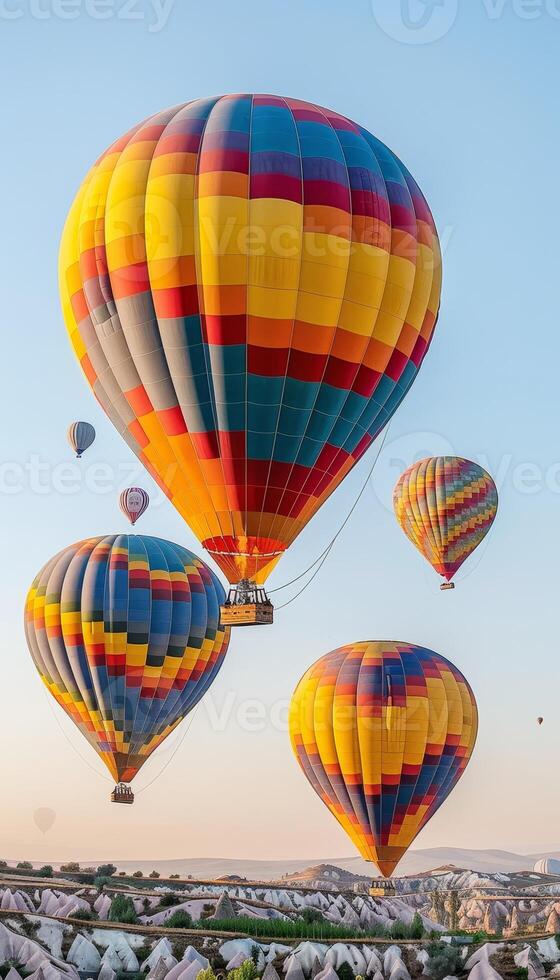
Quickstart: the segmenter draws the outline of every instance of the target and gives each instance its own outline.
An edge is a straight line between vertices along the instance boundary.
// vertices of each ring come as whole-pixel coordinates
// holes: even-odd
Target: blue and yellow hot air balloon
[[[155,114],[115,141],[90,169],[74,201],[65,226],[60,253],[60,290],[69,337],[91,388],[111,420],[231,582],[264,582],[284,552],[357,462],[394,413],[414,381],[432,339],[440,302],[441,264],[437,232],[428,205],[412,176],[398,158],[366,128],[331,110],[291,98],[243,94],[196,100]]]
[[[92,445],[95,440],[96,434],[95,429],[91,423],[82,421],[77,421],[70,424],[67,431],[67,436],[69,444],[76,454],[77,459],[81,458],[82,454]]]
[[[447,797],[466,768],[475,745],[478,720],[476,701],[467,680],[453,664],[427,648],[400,642],[372,641],[351,644],[337,649],[318,660],[301,679],[293,695],[290,710],[290,735],[295,756],[310,784],[342,826],[364,858],[376,864],[383,875],[390,876],[411,843]]]
[[[159,538],[127,534],[90,538],[67,547],[48,562],[37,575],[29,591],[25,609],[26,638],[33,661],[48,690],[93,747],[119,785],[111,798],[116,802],[133,802],[132,791],[124,785],[132,780],[151,754],[190,712],[207,691],[223,663],[229,641],[229,630],[220,627],[219,608],[225,596],[219,580],[199,558],[180,546]]]

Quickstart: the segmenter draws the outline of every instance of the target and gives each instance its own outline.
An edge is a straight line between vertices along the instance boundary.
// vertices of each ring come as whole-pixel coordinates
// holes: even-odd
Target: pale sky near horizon
[[[557,55],[560,32],[560,0],[516,0],[398,0],[211,0],[160,5],[141,0],[0,0],[0,54],[5,143],[0,162],[3,228],[0,497],[3,555],[0,567],[1,656],[0,857],[38,860],[189,857],[314,858],[352,855],[354,848],[307,784],[292,756],[285,725],[285,704],[302,672],[319,656],[347,641],[391,638],[425,645],[449,658],[466,674],[478,699],[481,727],[474,759],[456,790],[417,840],[417,846],[495,847],[530,851],[558,847],[559,642],[558,561],[560,494],[560,448],[558,436],[558,196]],[[298,601],[279,613],[274,628],[238,631],[210,696],[193,717],[149,762],[138,777],[135,807],[112,807],[106,799],[111,787],[96,756],[44,692],[26,649],[22,626],[25,592],[41,565],[63,546],[86,536],[126,529],[115,503],[118,489],[139,481],[155,498],[138,531],[173,539],[200,553],[199,543],[142,470],[96,404],[70,351],[59,310],[56,264],[59,233],[76,188],[95,157],[128,127],[164,106],[206,95],[237,91],[273,92],[315,101],[356,119],[389,145],[412,171],[431,205],[444,245],[444,289],[440,323],[419,377],[393,421],[371,483],[322,572]],[[440,593],[438,580],[401,533],[391,512],[391,485],[414,457],[449,451],[481,461],[494,475],[500,491],[500,515],[487,541],[460,574],[455,593]],[[271,588],[298,574],[324,547],[348,511],[372,463],[367,456],[285,557],[270,582]],[[64,490],[60,464],[71,460],[64,433],[70,420],[88,418],[99,432],[95,446],[71,472],[79,492]],[[57,811],[53,828],[43,835],[32,819],[38,806]]]

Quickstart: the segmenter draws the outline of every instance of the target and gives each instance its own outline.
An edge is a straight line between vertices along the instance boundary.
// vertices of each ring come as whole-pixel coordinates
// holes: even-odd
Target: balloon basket
[[[379,879],[374,879],[369,889],[369,895],[372,897],[395,897],[397,893],[393,882],[390,880],[380,882]]]
[[[242,580],[238,585],[230,589],[226,602],[220,608],[220,618],[222,626],[233,626],[271,625],[273,621],[273,606],[266,594],[265,590],[249,580]]]
[[[455,589],[455,584],[452,582],[445,582],[440,585],[440,590],[444,591],[451,590]]]
[[[134,795],[131,787],[124,783],[118,783],[112,792],[110,799],[112,803],[118,803],[130,805],[134,803]]]

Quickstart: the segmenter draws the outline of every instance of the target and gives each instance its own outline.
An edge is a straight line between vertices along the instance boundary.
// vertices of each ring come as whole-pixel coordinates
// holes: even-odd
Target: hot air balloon
[[[157,538],[135,535],[112,535],[87,539],[67,547],[48,562],[37,575],[28,594],[25,611],[26,640],[33,660],[44,684],[99,755],[118,784],[111,797],[114,802],[132,803],[134,798],[128,785],[151,754],[190,712],[205,694],[223,663],[229,641],[229,630],[219,626],[219,607],[224,598],[223,588],[214,573],[198,558],[179,545]]]
[[[197,100],[157,113],[114,142],[87,174],[67,218],[60,251],[60,289],[67,329],[86,378],[106,413],[233,585],[241,582],[239,594],[233,589],[224,617],[235,618],[233,606],[264,597],[257,593],[278,560],[383,429],[413,383],[431,341],[440,303],[441,269],[439,242],[430,210],[414,179],[394,154],[365,128],[334,112],[296,99],[244,94]]]
[[[67,431],[67,436],[69,444],[76,454],[77,458],[81,458],[82,454],[93,444],[96,436],[95,428],[90,423],[82,421],[72,422]]]
[[[542,717],[538,717],[537,720],[538,725],[540,726],[543,724],[544,718]]]
[[[33,816],[34,823],[44,836],[47,832],[51,829],[55,822],[56,818],[56,811],[48,807],[39,807],[34,811]]]
[[[119,505],[121,510],[133,526],[146,510],[149,505],[149,496],[146,491],[138,487],[131,487],[124,490],[121,494],[119,500]]]
[[[486,536],[495,518],[498,505],[498,492],[492,477],[478,464],[459,457],[441,456],[427,458],[415,463],[401,475],[394,488],[393,501],[396,517],[403,531],[436,571],[447,580],[441,586],[442,590],[455,588],[451,580],[459,568]]]
[[[478,716],[475,698],[467,681],[453,664],[427,648],[394,641],[369,641],[346,645],[327,654],[310,667],[297,686],[290,707],[290,735],[294,753],[307,779],[366,860],[375,863],[384,877],[390,875],[414,839],[450,793],[467,766],[476,741]]]

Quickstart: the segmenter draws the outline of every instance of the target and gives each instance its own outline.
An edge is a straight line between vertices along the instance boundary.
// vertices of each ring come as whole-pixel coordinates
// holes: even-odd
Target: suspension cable
[[[286,602],[280,605],[275,607],[276,611],[280,610],[293,602],[304,592],[321,570],[335,543],[350,519],[365,491],[368,485],[386,440],[390,427],[391,423],[389,423],[385,430],[384,434],[379,447],[365,481],[346,517],[334,536],[323,552],[306,570],[286,584],[268,592],[269,595],[273,593],[281,590],[296,582],[303,577],[317,565],[318,565],[310,579],[305,584],[293,597]]]

